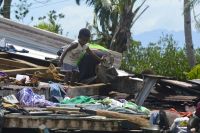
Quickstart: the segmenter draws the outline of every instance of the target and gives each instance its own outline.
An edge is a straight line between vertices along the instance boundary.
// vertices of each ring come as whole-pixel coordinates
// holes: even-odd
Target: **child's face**
[[[78,40],[81,45],[85,45],[87,42],[88,44],[88,42],[90,38],[88,37],[83,37],[85,36],[81,37],[80,36],[79,40]]]

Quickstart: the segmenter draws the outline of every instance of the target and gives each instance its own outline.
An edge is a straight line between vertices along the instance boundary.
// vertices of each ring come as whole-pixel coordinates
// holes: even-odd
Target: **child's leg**
[[[70,85],[70,81],[71,83],[73,73],[71,71],[67,71],[69,72],[66,72],[64,80],[64,82],[68,84],[69,85]]]
[[[78,80],[79,72],[77,71],[72,71],[72,77],[71,82],[77,82]]]

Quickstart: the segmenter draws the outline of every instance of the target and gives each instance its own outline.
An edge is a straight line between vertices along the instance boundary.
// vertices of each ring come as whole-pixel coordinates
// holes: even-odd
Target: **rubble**
[[[167,77],[156,75],[148,75],[142,74],[140,78],[133,74],[127,73],[118,69],[120,64],[121,55],[114,51],[110,51],[114,56],[113,66],[109,63],[104,66],[99,65],[96,76],[85,80],[89,82],[68,84],[64,83],[64,75],[59,70],[56,63],[41,59],[18,54],[16,50],[13,52],[5,50],[0,53],[0,86],[1,106],[0,114],[1,122],[1,126],[5,131],[5,128],[38,128],[43,131],[46,129],[54,131],[58,130],[77,131],[75,130],[86,131],[93,131],[140,132],[148,130],[153,130],[155,126],[157,131],[176,131],[181,130],[185,132],[188,123],[189,127],[188,130],[193,130],[197,131],[198,127],[193,126],[191,121],[199,121],[199,105],[200,83],[198,79],[187,81],[180,81]],[[56,35],[27,27],[0,19],[3,30],[8,27],[12,30],[5,32],[10,34],[19,44],[19,39],[24,37],[29,40],[28,44],[33,43],[32,47],[55,54],[58,47],[53,44],[64,44],[73,41]],[[12,33],[21,32],[18,38]],[[12,27],[12,25],[17,25],[17,27]],[[26,42],[22,42],[23,47]],[[31,38],[28,36],[35,36]]]

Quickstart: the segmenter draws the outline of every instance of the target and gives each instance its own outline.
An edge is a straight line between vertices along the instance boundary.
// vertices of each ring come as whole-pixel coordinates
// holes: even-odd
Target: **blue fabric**
[[[50,96],[52,101],[54,102],[58,102],[62,101],[66,94],[63,89],[61,85],[57,83],[51,83],[49,84],[50,86]]]
[[[151,111],[150,118],[150,123],[153,125],[157,125],[158,124],[157,120],[158,122],[159,115],[159,111],[153,111],[152,113]]]
[[[0,72],[0,77],[3,77],[8,76],[6,73],[2,72]]]
[[[33,92],[32,88],[23,88],[22,90],[18,92],[17,97],[19,101],[19,102],[22,106],[31,107],[41,107],[52,106],[56,106],[57,104],[51,102],[46,100],[41,96]]]

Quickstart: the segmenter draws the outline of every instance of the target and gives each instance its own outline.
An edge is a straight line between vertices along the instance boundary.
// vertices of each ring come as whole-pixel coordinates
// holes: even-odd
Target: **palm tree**
[[[197,7],[200,3],[200,0],[192,0],[190,1],[191,9],[193,9],[193,13],[195,22],[196,26],[195,24],[197,30],[200,30],[200,18],[199,20],[200,13],[196,14],[195,7],[196,5]]]
[[[3,4],[3,8],[1,10],[1,14],[6,18],[10,19],[10,18],[11,4],[12,0],[2,0],[0,1],[1,3],[4,2]]]
[[[134,23],[138,18],[148,7],[144,8],[142,12],[137,16],[136,16],[141,8],[144,4],[146,0],[143,0],[142,3],[133,10],[136,2],[138,0],[85,0],[86,4],[90,6],[94,6],[94,14],[95,12],[94,21],[94,28],[95,28],[97,32],[99,37],[101,37],[101,43],[102,41],[106,43],[107,47],[113,50],[120,52],[127,50],[127,49],[130,44],[131,34],[130,30],[132,26]],[[80,4],[80,0],[76,0],[76,4]],[[98,25],[98,23],[101,27],[100,29]]]
[[[190,11],[191,5],[190,0],[184,0],[184,27],[185,37],[186,51],[188,59],[189,64],[191,68],[195,66],[196,62],[194,50],[193,45],[192,38],[191,23],[191,9]]]

